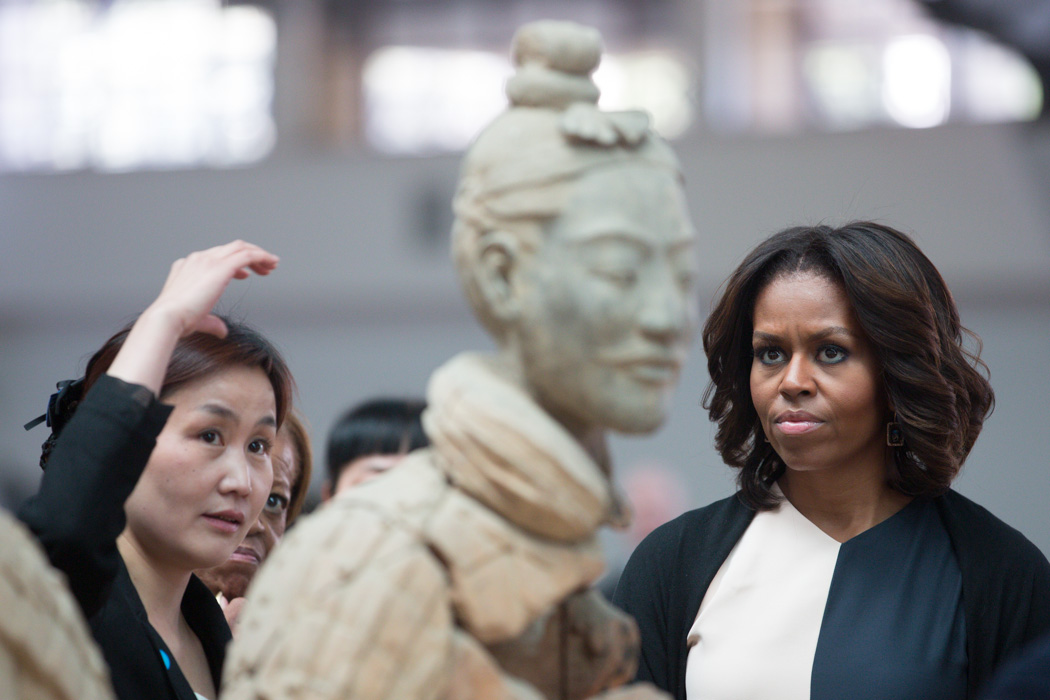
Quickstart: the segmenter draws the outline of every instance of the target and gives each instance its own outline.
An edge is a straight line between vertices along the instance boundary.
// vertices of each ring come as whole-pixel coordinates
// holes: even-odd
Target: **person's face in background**
[[[373,454],[360,457],[349,462],[341,471],[337,481],[332,489],[332,496],[336,495],[348,489],[374,479],[396,466],[407,454],[402,452],[395,454]]]
[[[128,521],[120,539],[153,566],[190,571],[218,564],[226,560],[242,541],[261,512],[272,484],[271,452],[275,437],[276,414],[274,392],[267,375],[259,368],[238,366],[220,370],[187,384],[163,397],[164,402],[175,406],[137,484],[124,506]]]
[[[296,451],[287,431],[282,429],[278,434],[272,454],[274,480],[262,512],[249,531],[243,542],[238,546],[226,561],[218,566],[195,572],[214,594],[222,593],[229,600],[244,596],[249,584],[263,562],[282,537],[286,529],[292,486],[300,475],[299,466],[295,463]]]

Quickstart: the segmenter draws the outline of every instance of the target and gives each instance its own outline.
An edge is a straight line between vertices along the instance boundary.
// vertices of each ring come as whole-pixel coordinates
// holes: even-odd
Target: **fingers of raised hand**
[[[249,270],[261,275],[269,274],[277,265],[279,258],[256,245],[239,240],[227,244],[202,251],[195,252],[175,263],[172,268],[172,276],[185,272],[197,279],[204,275],[216,275],[220,283],[225,284],[230,278],[243,279],[249,276]]]
[[[269,274],[277,265],[278,257],[253,244],[238,240],[224,245],[193,253],[174,262],[163,289],[153,306],[178,321],[180,335],[195,331],[200,331],[220,336],[225,335],[226,327],[218,317],[209,314],[231,279],[245,279],[253,271],[261,275]]]
[[[198,321],[194,329],[198,332],[206,333],[212,335],[222,338],[227,335],[228,329],[225,322],[219,317],[213,314],[208,314]]]
[[[235,240],[228,243],[210,248],[193,252],[186,256],[185,260],[191,260],[196,262],[205,261],[223,262],[227,261],[244,263],[244,265],[254,264],[258,262],[271,266],[275,265],[278,258],[259,246],[242,240]]]
[[[245,268],[252,269],[256,274],[265,275],[272,271],[277,265],[279,258],[258,246],[241,240],[237,240],[227,244],[204,252],[215,252],[217,256],[226,260],[239,270],[238,278],[243,278],[240,274],[247,275]]]

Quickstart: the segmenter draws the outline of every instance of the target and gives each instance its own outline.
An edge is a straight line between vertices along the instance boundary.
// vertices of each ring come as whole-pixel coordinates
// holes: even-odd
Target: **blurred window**
[[[230,167],[259,161],[272,150],[275,138],[272,104],[276,27],[271,14],[250,5],[224,7],[216,0],[0,0],[0,171],[57,171],[89,168],[110,171],[208,166]]]
[[[514,70],[505,53],[403,46],[380,48],[371,54],[364,67],[363,90],[365,109],[365,131],[369,144],[385,153],[407,154],[464,149],[483,127],[507,107],[503,86]],[[593,77],[602,94],[599,105],[610,110],[644,109],[652,115],[654,128],[665,137],[673,138],[684,132],[693,120],[693,108],[690,96],[691,76],[684,63],[667,50],[604,55]]]
[[[850,130],[884,125],[923,128],[951,122],[1031,121],[1039,115],[1044,97],[1039,75],[1021,55],[1000,45],[980,32],[936,22],[913,0],[709,0],[704,7],[704,52],[705,74],[703,102],[706,122],[717,131],[789,132],[806,129]]]

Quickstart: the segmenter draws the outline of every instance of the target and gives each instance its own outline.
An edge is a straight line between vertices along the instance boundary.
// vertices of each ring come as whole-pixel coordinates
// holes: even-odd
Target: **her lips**
[[[228,559],[258,565],[261,561],[261,556],[254,550],[250,548],[242,546],[238,546]]]
[[[802,420],[800,421],[794,420],[781,421],[776,424],[779,430],[786,435],[796,435],[803,434],[815,429],[821,425],[820,421]]]
[[[223,511],[216,513],[210,513],[209,516],[217,518],[238,524],[242,523],[244,519],[242,514],[236,511]]]
[[[797,435],[806,433],[812,431],[824,423],[810,413],[799,411],[789,411],[778,416],[774,422],[778,430],[786,435]]]
[[[240,512],[229,510],[213,513],[208,513],[203,516],[211,525],[222,532],[231,533],[235,533],[239,531],[241,525],[244,521],[244,516]]]

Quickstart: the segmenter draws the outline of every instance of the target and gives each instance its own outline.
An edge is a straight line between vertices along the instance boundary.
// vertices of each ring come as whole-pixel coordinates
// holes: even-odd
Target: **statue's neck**
[[[546,405],[528,383],[518,355],[505,347],[497,356],[494,368],[498,373],[519,387],[535,401],[538,406],[565,429],[581,446],[599,467],[606,476],[611,478],[612,468],[608,450],[605,429],[593,423],[585,423],[567,416],[561,415],[556,409]]]

